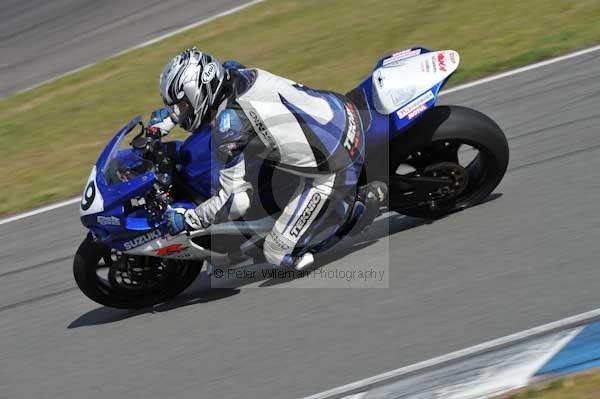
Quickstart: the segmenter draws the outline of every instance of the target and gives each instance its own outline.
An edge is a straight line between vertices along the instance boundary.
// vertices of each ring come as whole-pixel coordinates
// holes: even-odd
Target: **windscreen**
[[[128,139],[126,139],[128,132],[121,135],[118,141],[115,145],[108,158],[102,171],[108,185],[119,184],[117,183],[127,182],[152,170],[154,166],[152,162],[142,157],[138,150],[131,148]]]

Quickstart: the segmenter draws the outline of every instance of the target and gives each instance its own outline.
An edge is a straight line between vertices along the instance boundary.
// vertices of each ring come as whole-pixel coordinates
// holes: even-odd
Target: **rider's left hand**
[[[193,209],[177,208],[169,208],[164,215],[164,219],[168,224],[170,234],[175,235],[185,230],[190,231],[197,230],[208,227],[208,224],[203,222]]]
[[[162,137],[166,135],[174,128],[175,124],[172,119],[167,108],[162,108],[153,111],[151,115],[151,119],[149,120],[147,129],[151,133],[157,136],[159,132]]]

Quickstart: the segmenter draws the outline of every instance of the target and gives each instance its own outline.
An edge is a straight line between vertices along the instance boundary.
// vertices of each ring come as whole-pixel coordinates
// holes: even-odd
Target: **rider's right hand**
[[[185,230],[186,229],[185,216],[185,209],[177,208],[169,208],[164,214],[163,218],[167,223],[169,232],[171,235],[175,235]]]
[[[169,208],[164,212],[163,218],[167,223],[170,235],[175,235],[185,230],[188,231],[198,230],[209,226],[209,224],[203,221],[196,213],[194,209],[176,208]]]

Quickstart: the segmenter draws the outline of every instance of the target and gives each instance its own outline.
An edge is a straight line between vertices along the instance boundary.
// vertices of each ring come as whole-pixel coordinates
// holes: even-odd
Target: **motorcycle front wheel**
[[[175,297],[189,287],[199,274],[203,263],[179,260],[169,260],[158,258],[134,256],[118,253],[102,243],[95,242],[87,238],[80,245],[74,258],[73,269],[75,281],[82,292],[90,299],[100,304],[110,307],[124,309],[137,309],[159,304]]]

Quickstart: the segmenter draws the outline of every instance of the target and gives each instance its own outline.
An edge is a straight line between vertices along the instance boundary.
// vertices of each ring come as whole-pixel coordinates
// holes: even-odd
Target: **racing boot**
[[[313,253],[309,252],[305,252],[305,253],[299,256],[286,255],[283,260],[281,264],[277,266],[273,264],[273,267],[278,268],[280,267],[285,268],[293,268],[298,271],[302,271],[308,269],[314,265],[315,261]],[[254,264],[269,263],[264,254],[263,250],[257,247],[257,248],[247,254],[252,257]]]
[[[297,271],[302,271],[308,269],[314,265],[314,256],[311,252],[307,252],[302,255],[297,257],[293,257],[289,255],[285,257],[283,262],[282,267],[293,267]]]
[[[354,205],[352,218],[356,220],[348,234],[352,236],[359,234],[372,224],[375,218],[381,214],[381,207],[387,203],[388,197],[388,188],[386,184],[380,181],[374,181],[359,188],[357,199]]]

